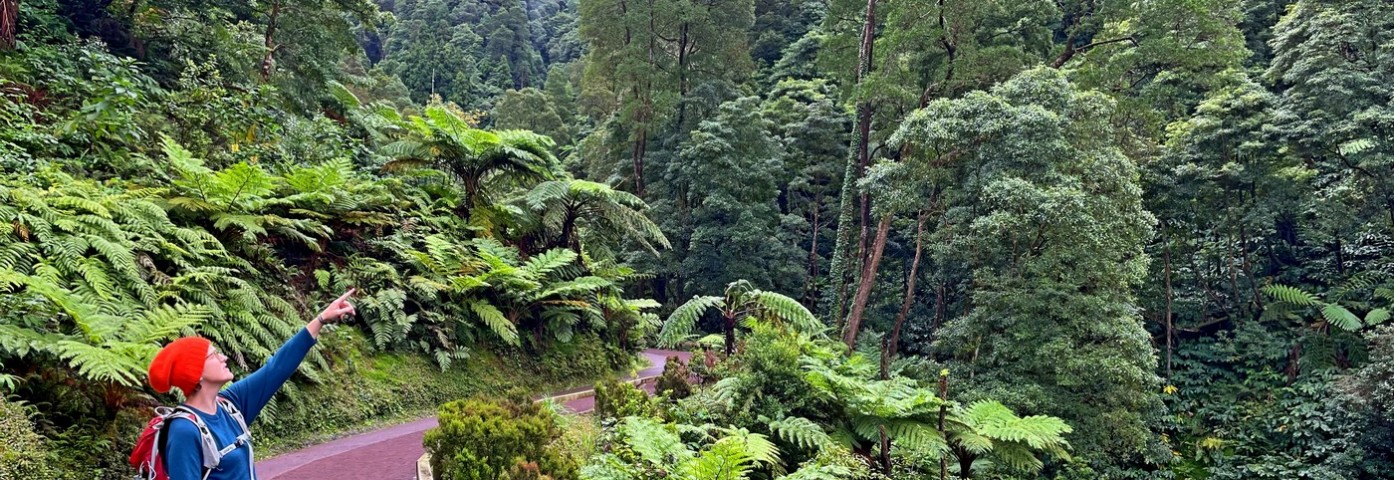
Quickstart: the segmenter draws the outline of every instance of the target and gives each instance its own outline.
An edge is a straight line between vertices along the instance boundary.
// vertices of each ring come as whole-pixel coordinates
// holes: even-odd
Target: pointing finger
[[[335,300],[334,304],[337,305],[341,304],[344,302],[356,292],[356,288],[351,288],[346,292],[342,296]]]

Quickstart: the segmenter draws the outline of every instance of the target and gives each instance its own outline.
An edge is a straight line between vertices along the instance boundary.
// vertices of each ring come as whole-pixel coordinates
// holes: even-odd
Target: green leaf
[[[1388,321],[1391,315],[1389,310],[1385,308],[1379,308],[1369,311],[1364,319],[1365,325],[1370,326],[1378,325],[1387,321]]]
[[[1276,284],[1263,287],[1263,291],[1270,296],[1284,302],[1305,306],[1318,306],[1322,304],[1317,297],[1300,289],[1284,285]]]
[[[674,347],[691,336],[699,319],[707,310],[720,304],[724,301],[724,297],[708,296],[696,296],[674,310],[665,323],[659,335],[659,344],[666,347]]]
[[[475,313],[492,331],[510,345],[516,346],[520,345],[520,340],[515,325],[506,318],[498,308],[482,300],[476,300],[469,304],[471,311]]]
[[[1333,303],[1324,305],[1321,310],[1322,317],[1330,324],[1346,331],[1355,331],[1361,328],[1362,324],[1360,318],[1344,307]]]

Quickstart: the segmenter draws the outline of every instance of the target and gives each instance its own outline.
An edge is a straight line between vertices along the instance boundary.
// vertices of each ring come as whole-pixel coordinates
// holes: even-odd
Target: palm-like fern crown
[[[674,346],[692,337],[698,321],[709,309],[717,308],[723,316],[734,319],[749,317],[783,328],[810,334],[823,331],[826,327],[805,307],[796,300],[778,293],[756,289],[748,281],[738,280],[728,285],[724,297],[708,296],[697,296],[675,309],[663,326],[659,341],[663,346]]]
[[[594,237],[595,242],[586,242],[597,246],[621,243],[625,240],[633,240],[656,255],[655,243],[663,248],[671,248],[667,238],[655,223],[642,213],[648,207],[643,200],[631,193],[618,190],[604,184],[582,180],[569,179],[542,182],[531,189],[524,198],[528,209],[540,218],[540,223],[550,237],[560,236],[569,239],[576,232],[569,230],[578,227],[586,229],[581,235]]]
[[[1068,459],[1068,443],[1063,437],[1073,429],[1059,418],[1039,415],[1024,417],[1019,417],[1007,407],[996,401],[977,401],[967,407],[955,407],[949,427],[951,440],[959,447],[974,456],[989,456],[1018,470],[1037,471],[1043,467],[1043,462],[1036,456],[1036,452],[1042,452],[1058,458]]]
[[[424,238],[425,249],[401,248],[403,259],[417,272],[406,280],[415,292],[425,297],[463,305],[492,332],[510,344],[519,344],[518,324],[525,321],[541,321],[562,341],[569,341],[575,327],[587,323],[602,328],[606,320],[605,305],[635,312],[656,307],[653,301],[630,301],[615,297],[617,288],[609,279],[594,275],[586,275],[578,263],[579,257],[574,251],[561,248],[548,250],[523,261],[515,248],[506,246],[491,238],[481,238],[463,242],[441,234],[434,234]]]
[[[523,184],[549,179],[554,176],[559,163],[550,150],[556,145],[549,137],[522,130],[491,131],[474,128],[449,110],[440,106],[427,107],[424,116],[412,117],[405,125],[410,134],[408,138],[383,146],[381,153],[395,159],[384,166],[387,171],[426,167],[434,167],[451,174],[465,187],[470,202],[483,203],[494,193],[485,185],[497,183]]]

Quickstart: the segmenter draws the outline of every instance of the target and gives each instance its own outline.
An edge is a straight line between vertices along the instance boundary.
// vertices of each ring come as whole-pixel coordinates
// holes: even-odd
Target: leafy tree
[[[893,141],[913,145],[916,154],[902,163],[878,165],[870,178],[885,182],[891,196],[915,187],[914,177],[944,168],[957,187],[948,194],[950,229],[937,232],[946,248],[934,254],[936,264],[948,266],[964,261],[963,271],[972,271],[964,313],[945,322],[934,349],[973,373],[969,398],[993,398],[1020,410],[1058,415],[1076,428],[1070,442],[1091,462],[1106,464],[1137,456],[1154,459],[1159,440],[1149,427],[1158,411],[1156,360],[1134,304],[1133,289],[1142,281],[1148,259],[1141,250],[1150,233],[1151,216],[1143,209],[1136,165],[1109,141],[1108,113],[1112,103],[1098,94],[1077,92],[1058,72],[1037,68],[987,92],[970,93],[960,100],[938,101],[911,115]],[[1054,362],[1056,348],[1069,352],[1070,362]]]
[[[1384,218],[1378,228],[1387,234],[1394,228],[1394,169],[1389,168],[1394,157],[1383,132],[1390,116],[1387,107],[1393,71],[1385,60],[1394,15],[1379,2],[1367,1],[1336,2],[1302,1],[1296,3],[1274,30],[1274,60],[1265,75],[1271,82],[1282,87],[1277,124],[1294,153],[1313,160],[1319,174],[1335,175],[1324,191],[1340,209],[1349,209],[1365,219]],[[1354,194],[1336,194],[1347,190]]]
[[[447,4],[439,0],[400,0],[395,9],[397,22],[389,26],[383,48],[382,68],[401,79],[417,102],[425,102],[435,93],[447,100],[468,106],[478,106],[484,99],[480,89],[482,77],[481,64],[483,39],[468,25],[451,25]]]
[[[760,113],[758,99],[746,97],[721,104],[716,118],[703,122],[684,144],[677,161],[669,164],[661,186],[676,197],[654,206],[668,229],[677,239],[671,274],[680,281],[675,293],[709,291],[739,279],[746,279],[771,290],[792,292],[803,285],[798,258],[806,256],[784,237],[791,232],[790,224],[798,220],[782,214],[779,207],[780,190],[789,177],[780,143],[771,133],[772,124]]]
[[[550,137],[560,146],[570,145],[572,127],[567,123],[570,119],[569,115],[564,117],[554,105],[550,96],[536,88],[529,87],[521,90],[508,89],[493,107],[494,127],[501,129],[518,129],[529,130]]]
[[[603,119],[614,115],[618,127],[629,143],[632,191],[642,197],[645,191],[645,155],[649,152],[648,139],[659,132],[663,122],[671,117],[676,125],[684,125],[685,107],[681,100],[698,86],[710,80],[733,80],[741,78],[749,69],[749,55],[745,49],[746,33],[753,20],[752,0],[724,0],[712,2],[692,2],[685,0],[668,0],[655,2],[642,8],[618,0],[584,1],[580,6],[579,31],[590,47],[586,60],[585,84],[589,90],[581,94],[605,99],[595,117]]]

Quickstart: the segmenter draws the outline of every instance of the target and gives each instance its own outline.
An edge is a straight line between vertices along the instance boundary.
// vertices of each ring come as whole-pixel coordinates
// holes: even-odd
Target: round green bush
[[[537,478],[549,478],[553,480],[575,480],[578,468],[574,461],[560,454],[551,445],[563,433],[552,414],[531,403],[477,396],[466,399],[449,402],[440,408],[437,427],[426,432],[424,444],[431,457],[432,472],[437,480],[495,480],[508,476],[517,476],[525,471],[533,471]]]

